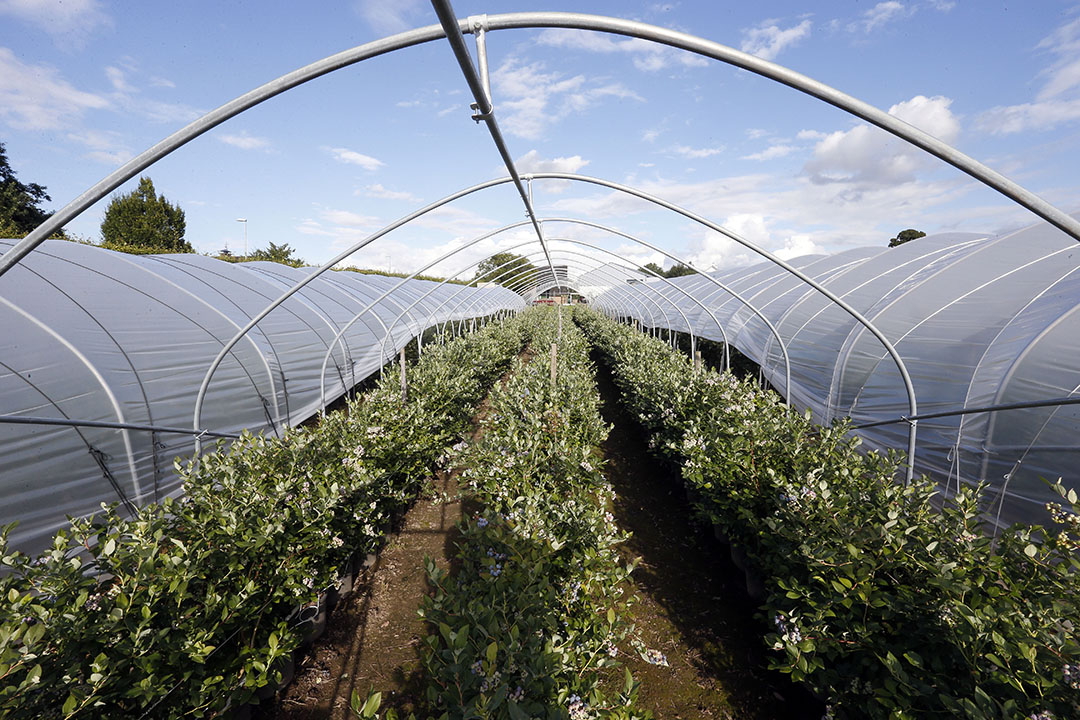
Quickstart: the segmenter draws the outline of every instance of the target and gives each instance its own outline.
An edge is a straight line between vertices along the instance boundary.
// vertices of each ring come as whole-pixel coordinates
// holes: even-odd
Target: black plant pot
[[[327,622],[327,609],[320,597],[320,602],[302,608],[298,616],[298,623],[301,636],[301,647],[307,648],[324,633]]]

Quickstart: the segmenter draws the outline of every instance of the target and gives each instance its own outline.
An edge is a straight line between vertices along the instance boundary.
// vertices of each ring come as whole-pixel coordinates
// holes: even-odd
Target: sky
[[[814,98],[715,60],[625,37],[558,29],[492,31],[486,36],[496,118],[520,172],[570,171],[633,186],[706,217],[784,258],[886,243],[902,229],[1000,233],[1036,222],[1039,218],[946,164]],[[1071,213],[1080,206],[1080,4],[1055,0],[905,0],[796,3],[791,2],[550,0],[546,3],[456,1],[457,16],[558,9],[619,17],[686,32],[774,61],[867,102],[937,136]],[[343,50],[438,21],[428,1],[364,0],[337,3],[251,2],[120,3],[97,0],[0,0],[0,137],[19,180],[45,185],[56,210],[145,149],[215,108],[279,76]],[[199,252],[241,251],[252,249],[288,243],[303,260],[318,264],[427,203],[507,173],[485,127],[472,122],[468,88],[446,41],[441,40],[364,61],[284,93],[220,125],[145,170],[160,193],[186,211],[187,238]],[[531,190],[539,217],[585,219],[642,240],[707,270],[748,263],[756,256],[714,231],[630,196],[584,183],[536,180]],[[469,241],[526,218],[514,186],[503,184],[465,197],[392,232],[350,257],[348,265],[411,272]],[[595,244],[635,263],[673,261],[629,239],[592,227],[549,221],[543,228],[557,254],[569,237]],[[472,262],[536,238],[530,227],[498,233],[435,267],[432,273],[472,275]],[[107,197],[66,226],[75,236],[98,241]],[[573,269],[599,262],[560,254]]]

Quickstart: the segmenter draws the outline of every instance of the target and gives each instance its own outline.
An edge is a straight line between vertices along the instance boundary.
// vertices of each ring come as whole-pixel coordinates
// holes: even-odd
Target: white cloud
[[[882,27],[892,21],[913,13],[914,9],[909,10],[901,3],[895,0],[888,0],[877,4],[872,8],[863,13],[859,20],[849,24],[847,28],[849,32],[869,34]]]
[[[814,156],[807,164],[805,169],[816,183],[849,183],[859,188],[896,185],[914,180],[916,171],[934,162],[928,154],[880,129],[865,124],[861,124],[847,131],[837,131],[820,140],[814,150]],[[920,95],[889,108],[890,114],[948,143],[953,143],[959,134],[960,123],[950,110],[951,99],[940,96],[929,98]]]
[[[796,146],[785,144],[777,144],[769,147],[765,150],[760,152],[744,156],[740,159],[760,161],[765,161],[786,156],[798,149]]]
[[[541,45],[606,54],[625,54],[630,56],[635,67],[645,72],[655,72],[676,65],[691,67],[707,66],[710,62],[700,55],[678,50],[639,38],[617,39],[610,34],[576,29],[548,29],[541,32],[537,41]]]
[[[643,132],[642,136],[642,140],[646,142],[652,143],[658,138],[661,133],[661,131],[657,129],[650,129]]]
[[[746,130],[746,134],[749,139],[759,139],[766,136],[770,134],[767,130],[759,128],[751,128]]]
[[[784,239],[784,246],[774,251],[774,254],[781,259],[786,261],[796,257],[807,255],[823,253],[823,249],[808,235],[804,234],[796,234]]]
[[[125,73],[119,68],[110,66],[105,68],[105,73],[110,82],[115,90],[119,92],[132,92],[134,89],[127,83]]]
[[[219,141],[228,145],[244,150],[256,150],[267,151],[271,149],[271,143],[268,139],[249,135],[245,130],[238,134],[220,134],[215,136]]]
[[[415,27],[425,16],[426,5],[417,0],[394,0],[390,2],[383,0],[359,0],[355,5],[356,10],[367,24],[375,31],[384,35],[395,34]]]
[[[109,26],[112,22],[98,0],[66,0],[62,2],[42,0],[0,0],[0,15],[12,16],[37,27],[51,36],[58,47],[82,49],[91,34],[100,27]]]
[[[562,172],[574,173],[590,163],[584,159],[579,155],[546,159],[542,158],[537,150],[533,149],[514,162],[520,173]]]
[[[958,177],[932,181],[917,180],[893,186],[859,186],[849,183],[813,183],[808,177],[790,178],[767,173],[755,173],[688,183],[655,178],[635,183],[640,189],[726,226],[772,252],[786,252],[796,255],[820,252],[834,252],[855,246],[884,244],[897,227],[938,227],[948,224],[959,229],[984,230],[990,213],[984,208],[960,216],[952,205],[972,190],[973,185]],[[614,191],[562,198],[551,204],[556,211],[576,217],[615,218],[621,228],[647,222],[659,212],[650,204],[625,194]],[[685,244],[677,254],[687,253],[699,267],[739,265],[760,260],[756,254],[698,224],[689,221],[672,227],[671,234],[683,238]]]
[[[407,201],[416,203],[420,202],[420,198],[407,191],[396,191],[385,188],[382,184],[377,184],[367,186],[361,190],[356,191],[355,195],[382,199]]]
[[[1080,17],[1061,26],[1039,43],[1039,47],[1048,51],[1057,58],[1040,73],[1046,80],[1033,101],[1014,105],[995,107],[981,114],[977,120],[977,126],[984,131],[996,134],[1007,134],[1033,130],[1048,130],[1062,124],[1080,119]]]
[[[111,104],[105,97],[78,90],[60,76],[56,69],[46,65],[30,65],[22,63],[9,48],[0,48],[0,116],[9,126],[23,130],[45,130],[75,127],[86,110],[108,108]]]
[[[114,89],[109,98],[115,107],[130,114],[139,115],[155,122],[170,123],[184,123],[189,122],[201,116],[202,112],[181,103],[175,103],[156,100],[141,94],[139,88],[130,80],[129,75],[139,76],[139,68],[132,58],[124,58],[119,64],[123,67],[109,66],[105,68],[105,75]],[[171,82],[152,77],[149,82],[152,87],[164,88],[175,87]]]
[[[805,19],[796,25],[782,30],[773,20],[766,20],[756,27],[742,30],[743,39],[740,47],[743,51],[766,60],[773,60],[786,48],[795,44],[810,34],[812,24],[809,19]]]
[[[827,134],[819,131],[806,129],[798,132],[796,136],[798,140],[819,140],[825,138]]]
[[[337,161],[345,163],[358,165],[369,171],[374,171],[383,166],[383,162],[373,157],[345,148],[325,148]]]
[[[458,239],[470,239],[499,227],[503,224],[495,220],[466,209],[449,205],[444,205],[420,217],[413,222],[416,226],[433,230],[441,231],[451,235]]]
[[[88,148],[86,157],[109,165],[120,165],[131,159],[134,155],[119,133],[107,131],[84,130],[67,134],[67,138]]]
[[[934,9],[943,12],[948,12],[955,8],[958,3],[954,0],[929,0],[930,6]]]
[[[344,210],[326,209],[320,213],[321,217],[326,221],[334,225],[352,228],[358,228],[372,230],[378,229],[381,225],[379,218]]]
[[[724,150],[724,146],[705,148],[695,148],[683,145],[678,145],[671,148],[672,152],[684,157],[695,159],[701,159],[710,157],[721,154]]]
[[[534,149],[515,160],[515,165],[520,174],[552,172],[574,173],[589,164],[589,160],[584,159],[579,155],[546,159],[541,157],[538,151]],[[544,189],[549,192],[557,194],[563,192],[571,185],[571,181],[563,180],[548,179],[542,181]],[[500,168],[495,174],[501,174],[504,170]]]
[[[572,113],[580,113],[605,98],[631,99],[644,102],[643,98],[619,83],[596,84],[588,82],[583,74],[567,78],[557,72],[545,73],[543,63],[522,64],[520,60],[512,57],[502,64],[493,75],[496,96],[503,98],[496,111],[504,121],[503,126],[507,132],[529,140],[541,139],[548,127]]]
[[[1055,100],[992,108],[979,116],[977,123],[979,129],[995,134],[1011,134],[1030,130],[1041,131],[1049,130],[1064,123],[1080,120],[1080,98],[1064,101]]]

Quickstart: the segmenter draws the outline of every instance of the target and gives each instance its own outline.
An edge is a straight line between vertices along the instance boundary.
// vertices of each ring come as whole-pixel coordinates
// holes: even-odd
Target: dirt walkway
[[[424,634],[424,623],[417,613],[421,598],[428,591],[424,558],[433,557],[440,566],[447,567],[462,510],[454,473],[441,473],[434,482],[432,492],[417,501],[402,520],[400,529],[381,550],[374,566],[369,568],[358,592],[334,612],[325,635],[298,669],[296,679],[284,692],[277,707],[266,707],[258,717],[277,720],[303,720],[328,718],[343,720],[350,717],[349,700],[354,689],[364,698],[371,689],[383,692],[383,704],[409,710],[414,701],[413,675],[419,664],[418,647]]]
[[[416,501],[359,583],[358,591],[333,612],[325,634],[298,668],[295,681],[282,693],[278,703],[268,702],[253,715],[253,720],[345,720],[351,717],[349,703],[354,690],[364,699],[371,690],[382,692],[382,709],[394,708],[404,715],[417,709],[419,698],[419,647],[425,634],[424,622],[416,613],[428,589],[425,559],[431,557],[439,567],[447,570],[456,551],[457,525],[464,511],[470,511],[469,500],[460,497],[457,481],[458,469],[438,473],[430,491]],[[471,443],[480,436],[480,421],[490,410],[486,398],[474,416]],[[518,357],[526,363],[533,353],[528,347]],[[508,372],[498,381],[504,385],[509,376]]]
[[[646,452],[647,438],[635,419],[623,409],[610,373],[594,354],[604,420],[615,425],[602,447],[608,463],[606,473],[617,495],[614,514],[620,527],[633,533],[632,539],[621,548],[626,558],[641,557],[632,579],[639,602],[632,611],[644,646],[662,652],[670,666],[648,664],[635,655],[621,658],[641,683],[640,704],[662,720],[712,718],[818,720],[825,707],[783,675],[768,670],[760,621],[754,619],[756,608],[741,585],[741,574],[711,536],[695,530],[690,521],[692,512],[683,495],[678,479]]]

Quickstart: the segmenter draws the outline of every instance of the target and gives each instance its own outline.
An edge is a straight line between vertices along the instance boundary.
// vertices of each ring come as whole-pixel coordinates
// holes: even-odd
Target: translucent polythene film
[[[0,326],[3,330],[0,364],[0,414],[191,429],[197,392],[214,356],[249,320],[313,270],[262,262],[231,264],[200,255],[128,255],[66,241],[48,241],[0,279]],[[412,279],[376,303],[399,279],[333,270],[318,277],[266,317],[234,347],[212,378],[203,406],[201,429],[234,434],[242,429],[273,434],[320,411],[320,370],[335,335],[366,307],[375,304],[345,331],[330,353],[324,384],[328,403],[374,372],[422,330],[447,321],[484,316],[523,305],[520,296],[499,286],[479,289]],[[19,521],[11,540],[14,547],[30,551],[41,548],[70,515],[81,516],[98,510],[102,501],[143,505],[180,491],[172,469],[174,457],[191,455],[193,435],[85,427],[0,424],[0,524]],[[12,247],[11,241],[0,241],[0,253]]]
[[[912,378],[920,414],[1073,397],[1080,393],[1080,250],[1075,241],[1050,225],[1040,224],[999,237],[952,233],[921,238],[894,248],[860,248],[832,255],[798,257],[789,262],[839,296],[879,328],[898,350]],[[873,334],[825,296],[772,262],[712,274],[769,318],[786,345],[791,364],[791,387],[785,387],[784,357],[772,332],[748,307],[699,275],[672,280],[713,310],[734,346],[761,365],[766,379],[799,408],[810,408],[819,422],[849,415],[856,425],[908,416],[908,397],[897,366]],[[1005,525],[1014,521],[1045,522],[1044,503],[1057,498],[1044,481],[1062,477],[1067,486],[1080,488],[1075,470],[1080,464],[1080,406],[1064,405],[919,420],[915,470],[932,476],[949,495],[964,485],[988,484],[986,504],[990,517]],[[690,300],[655,281],[648,281],[691,319],[694,334],[718,341],[722,338],[712,319]],[[648,325],[676,318],[675,330],[687,329],[678,313],[658,314],[613,289],[598,297]],[[858,430],[868,448],[906,450],[907,422]]]

